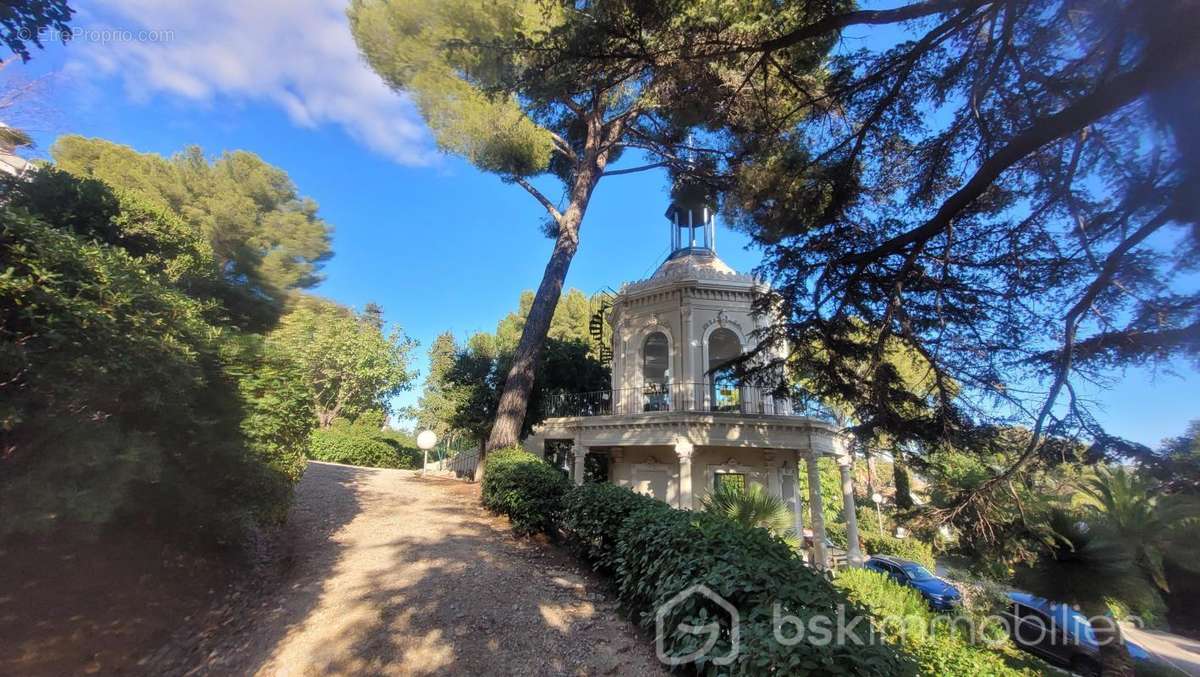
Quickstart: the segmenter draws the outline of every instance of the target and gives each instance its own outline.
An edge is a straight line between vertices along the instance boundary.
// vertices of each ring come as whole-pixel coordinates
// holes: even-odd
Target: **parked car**
[[[915,589],[925,598],[933,609],[941,611],[949,610],[961,606],[962,594],[954,585],[943,579],[936,576],[919,563],[885,555],[877,555],[869,558],[865,564],[865,568],[886,574],[898,583]]]
[[[1099,645],[1087,618],[1067,604],[1055,602],[1023,592],[1009,592],[1010,604],[1007,611],[1010,636],[1019,648],[1080,675],[1091,676],[1100,674]],[[1135,665],[1149,666],[1157,663],[1144,648],[1132,642],[1125,641]]]

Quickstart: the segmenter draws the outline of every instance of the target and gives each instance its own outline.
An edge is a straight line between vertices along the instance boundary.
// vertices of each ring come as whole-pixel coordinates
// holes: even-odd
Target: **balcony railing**
[[[782,392],[778,389],[757,386],[702,383],[671,383],[667,384],[650,384],[640,387],[578,393],[556,393],[546,399],[546,418],[592,416],[627,415],[660,412],[736,413],[747,415],[801,416],[830,421],[834,418],[830,412],[802,394]]]

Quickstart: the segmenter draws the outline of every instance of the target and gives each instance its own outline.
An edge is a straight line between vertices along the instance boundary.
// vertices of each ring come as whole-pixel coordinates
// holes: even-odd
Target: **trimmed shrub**
[[[620,529],[634,512],[640,510],[653,510],[670,511],[669,506],[654,499],[608,483],[592,483],[573,488],[564,497],[562,525],[582,557],[592,563],[596,569],[611,573],[616,565],[616,553]]]
[[[571,488],[565,500],[564,526],[584,555],[600,567],[611,570],[621,602],[644,627],[653,628],[657,621],[655,612],[688,588],[702,583],[738,609],[740,620],[739,654],[733,665],[722,666],[698,661],[696,667],[700,674],[826,674],[911,675],[913,666],[871,631],[869,623],[858,623],[857,631],[864,644],[813,641],[813,633],[790,646],[775,639],[776,609],[780,618],[794,617],[808,631],[814,618],[828,618],[831,631],[836,625],[840,607],[848,624],[867,612],[851,602],[824,577],[805,567],[789,546],[763,528],[749,528],[717,515],[677,510],[623,488],[606,484]],[[701,647],[707,637],[679,631],[680,624],[701,626],[717,622],[720,632],[718,642],[707,652],[710,660],[730,653],[730,618],[714,601],[699,593],[677,600],[664,616],[664,649],[668,655],[685,655]],[[787,626],[786,637],[795,635],[794,625]]]
[[[932,612],[920,594],[911,588],[896,583],[883,574],[865,569],[846,569],[836,576],[835,585],[846,593],[850,599],[868,608],[884,638],[902,647],[904,652],[917,661],[920,675],[986,675],[998,677],[1030,677],[1039,673],[1010,666],[1002,655],[989,649],[973,645],[963,635],[964,625],[952,623]]]
[[[862,543],[868,555],[888,555],[916,562],[923,565],[931,571],[935,570],[936,564],[932,549],[930,545],[914,538],[899,539],[888,535],[866,534],[860,533]]]
[[[563,498],[570,485],[559,470],[535,455],[518,448],[493,451],[486,457],[484,477],[481,488],[483,504],[490,510],[508,516],[516,532],[526,534],[539,532],[552,534],[556,529],[563,505]]]
[[[313,432],[310,439],[309,457],[316,460],[360,466],[379,468],[410,468],[414,467],[410,459],[401,456],[396,447],[381,439],[334,430],[319,430]]]
[[[399,465],[395,467],[403,469],[420,469],[424,461],[424,452],[418,448],[405,445],[390,435],[384,433],[371,438],[389,445],[392,448],[397,457]]]

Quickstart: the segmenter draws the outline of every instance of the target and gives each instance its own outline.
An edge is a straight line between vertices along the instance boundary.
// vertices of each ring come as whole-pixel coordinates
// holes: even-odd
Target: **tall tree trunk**
[[[542,349],[558,302],[567,272],[578,247],[578,229],[583,210],[572,207],[564,214],[555,246],[532,304],[509,372],[506,378],[494,421],[486,447],[486,451],[512,446],[518,442]]]
[[[567,272],[578,247],[580,225],[595,187],[606,166],[608,150],[601,147],[603,131],[597,119],[590,127],[588,142],[571,190],[569,205],[558,221],[559,228],[554,248],[531,306],[511,367],[504,384],[495,419],[484,452],[511,446],[518,443],[543,346],[558,302]],[[482,458],[475,479],[482,479]]]
[[[914,506],[911,491],[910,476],[903,452],[898,446],[893,451],[893,477],[895,493],[895,506],[901,510],[910,510]]]

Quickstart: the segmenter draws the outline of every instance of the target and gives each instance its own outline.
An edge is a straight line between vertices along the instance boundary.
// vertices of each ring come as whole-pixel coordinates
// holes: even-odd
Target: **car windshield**
[[[903,571],[908,575],[911,580],[920,581],[930,580],[936,578],[925,568],[918,564],[907,564],[902,566]]]

